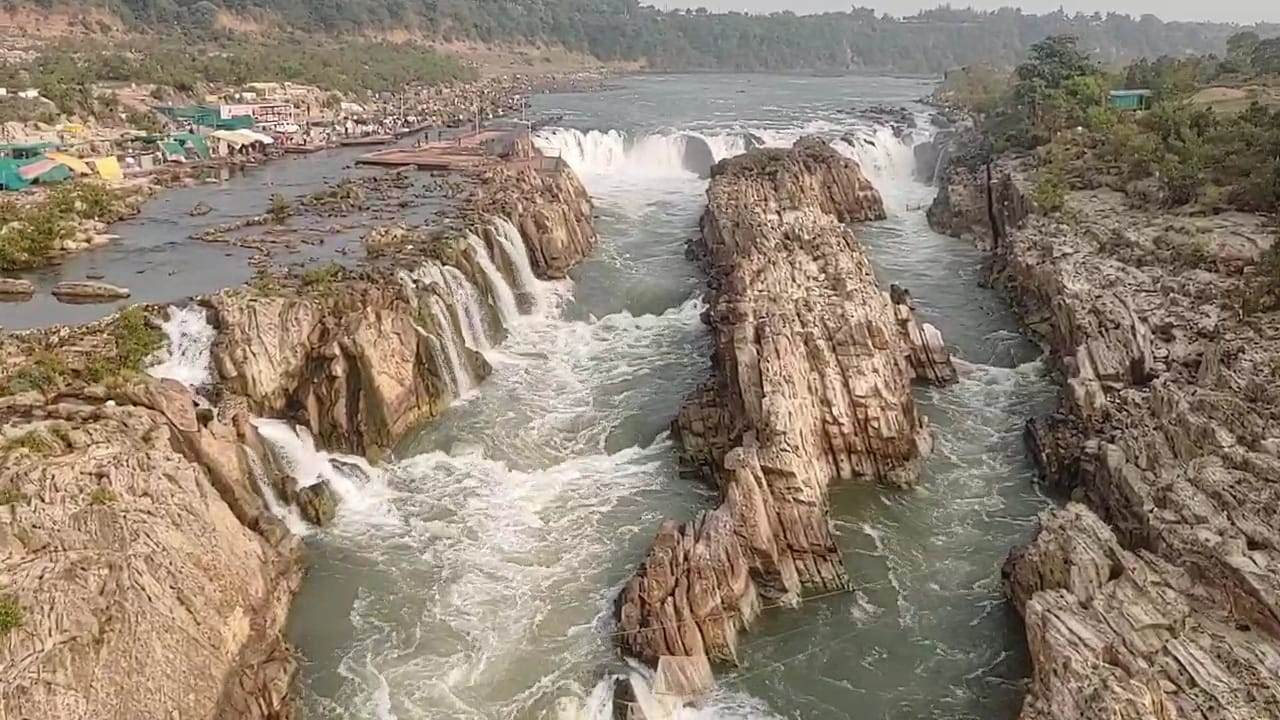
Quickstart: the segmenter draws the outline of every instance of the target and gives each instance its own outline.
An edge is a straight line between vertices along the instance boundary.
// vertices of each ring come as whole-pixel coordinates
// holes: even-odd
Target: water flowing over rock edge
[[[282,417],[309,446],[378,456],[410,428],[437,415],[466,388],[462,371],[479,381],[489,370],[482,353],[504,333],[495,297],[505,290],[521,314],[543,302],[530,279],[562,277],[595,246],[590,199],[572,172],[559,162],[549,169],[493,167],[478,174],[457,229],[432,234],[424,250],[289,294],[232,289],[167,315],[165,330],[214,336],[191,345],[170,347],[149,375],[125,375],[105,385],[93,380],[93,359],[111,344],[112,318],[88,325],[12,334],[3,342],[6,383],[20,360],[49,354],[71,381],[55,391],[32,390],[0,398],[6,521],[0,528],[0,571],[23,615],[0,647],[7,685],[0,707],[5,715],[53,718],[206,716],[223,718],[282,718],[291,715],[289,692],[296,662],[281,633],[304,568],[298,538],[283,521],[287,502],[318,522],[332,516],[334,499],[317,493],[327,483],[300,480],[264,435],[261,417]],[[326,456],[342,474],[371,472],[357,457]],[[482,266],[481,255],[508,287],[500,288]],[[158,324],[162,309],[147,308]],[[162,552],[137,552],[154,543]]]
[[[757,149],[714,166],[700,236],[690,248],[708,275],[708,312],[714,345],[711,376],[685,403],[673,427],[685,463],[720,490],[721,504],[688,523],[665,522],[641,566],[617,598],[618,641],[624,652],[658,668],[658,683],[676,695],[694,695],[709,683],[709,661],[737,662],[737,636],[764,606],[798,603],[804,591],[840,591],[848,583],[827,515],[827,487],[831,481],[860,479],[902,485],[914,483],[917,460],[931,448],[931,435],[909,392],[913,377],[941,383],[954,379],[954,370],[937,330],[914,321],[905,291],[880,292],[852,231],[842,223],[884,218],[883,201],[856,165],[821,141],[810,137],[789,150]]]
[[[1020,716],[1025,720],[1071,720],[1096,717],[1280,717],[1280,588],[1275,571],[1280,558],[1280,515],[1276,514],[1280,473],[1280,399],[1275,390],[1276,357],[1280,357],[1280,319],[1275,311],[1249,316],[1238,311],[1237,302],[1252,291],[1250,272],[1265,246],[1243,242],[1228,222],[1177,220],[1130,207],[1108,190],[1071,193],[1065,220],[1033,215],[1026,159],[983,157],[979,135],[964,132],[940,176],[940,192],[928,215],[937,230],[973,239],[991,250],[992,279],[1009,294],[1030,329],[1039,333],[1065,378],[1061,409],[1051,417],[1030,420],[1028,441],[1048,483],[1072,494],[1072,503],[1043,517],[1036,538],[1011,554],[1003,570],[1008,594],[1025,619],[1033,680]],[[1207,259],[1181,249],[1196,241],[1207,245]]]

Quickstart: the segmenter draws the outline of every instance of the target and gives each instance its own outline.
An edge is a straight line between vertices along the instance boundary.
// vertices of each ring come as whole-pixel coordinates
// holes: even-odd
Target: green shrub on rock
[[[21,626],[24,618],[23,610],[16,600],[11,596],[0,596],[0,636],[1,636]]]

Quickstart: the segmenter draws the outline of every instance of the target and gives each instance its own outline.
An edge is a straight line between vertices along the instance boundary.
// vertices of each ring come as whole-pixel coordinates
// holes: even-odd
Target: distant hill
[[[870,9],[805,16],[784,13],[753,15],[699,11],[661,11],[632,0],[216,0],[107,0],[109,8],[127,24],[145,27],[173,27],[188,33],[212,32],[229,17],[241,18],[254,28],[271,26],[327,34],[372,33],[411,35],[448,41],[513,42],[559,45],[607,60],[644,61],[657,70],[844,71],[868,70],[937,74],[953,67],[979,62],[1013,65],[1030,44],[1056,33],[1079,36],[1080,46],[1105,62],[1124,62],[1135,58],[1224,52],[1226,38],[1241,28],[1234,24],[1165,22],[1149,14],[1136,19],[1122,14],[1069,15],[1062,12],[1034,15],[1011,9],[988,12],[940,8],[904,18],[878,16]],[[1280,25],[1262,25],[1252,28],[1265,37],[1280,34]]]

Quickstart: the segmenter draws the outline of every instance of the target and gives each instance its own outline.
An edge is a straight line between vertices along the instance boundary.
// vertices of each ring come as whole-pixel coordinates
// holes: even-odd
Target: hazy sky
[[[970,6],[982,9],[993,9],[1010,5],[1021,7],[1027,12],[1044,13],[1063,7],[1068,12],[1123,12],[1136,16],[1150,12],[1165,20],[1205,20],[1247,23],[1258,21],[1280,22],[1280,0],[1142,0],[1001,0],[951,0],[954,7]],[[844,10],[853,5],[865,6],[894,15],[911,14],[921,9],[938,6],[942,0],[863,0],[852,2],[837,0],[654,0],[652,4],[663,8],[704,6],[712,10],[735,10],[753,12],[767,12],[786,9],[799,13]]]

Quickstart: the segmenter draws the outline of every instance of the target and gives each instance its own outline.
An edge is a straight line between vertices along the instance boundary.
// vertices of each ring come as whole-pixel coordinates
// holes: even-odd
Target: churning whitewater
[[[612,717],[613,677],[630,677],[641,705],[657,719],[662,700],[650,692],[648,671],[618,659],[612,639],[611,603],[664,518],[688,518],[711,503],[714,491],[680,476],[667,428],[684,397],[706,376],[709,343],[701,317],[703,281],[684,252],[698,225],[710,164],[758,145],[782,147],[815,132],[860,163],[885,197],[891,217],[857,229],[883,280],[911,288],[922,319],[938,325],[967,365],[957,386],[919,391],[917,398],[938,432],[938,446],[916,491],[893,491],[867,486],[833,487],[833,514],[856,591],[770,614],[745,637],[744,667],[719,672],[720,688],[704,706],[676,711],[680,718],[765,718],[994,717],[1016,707],[1025,670],[1020,640],[999,596],[998,562],[1045,506],[1020,443],[1021,420],[1051,400],[1053,389],[1003,301],[977,285],[977,251],[930,232],[918,210],[932,190],[913,181],[912,145],[928,136],[927,126],[891,128],[861,120],[857,108],[888,102],[908,103],[927,92],[922,82],[886,78],[644,77],[600,94],[540,96],[537,110],[564,116],[563,127],[538,130],[534,140],[546,153],[560,156],[579,174],[593,197],[600,248],[564,282],[547,284],[534,277],[518,229],[494,220],[491,237],[466,239],[487,287],[478,288],[450,268],[423,269],[406,282],[444,289],[429,312],[449,313],[453,350],[440,338],[439,354],[454,365],[458,399],[440,420],[404,441],[389,461],[351,484],[364,502],[308,538],[313,568],[291,615],[291,636],[302,652],[306,718],[599,719]],[[294,428],[265,426],[275,448],[295,459],[297,476],[316,477],[318,452]],[[464,348],[484,353],[493,374],[466,388]]]

